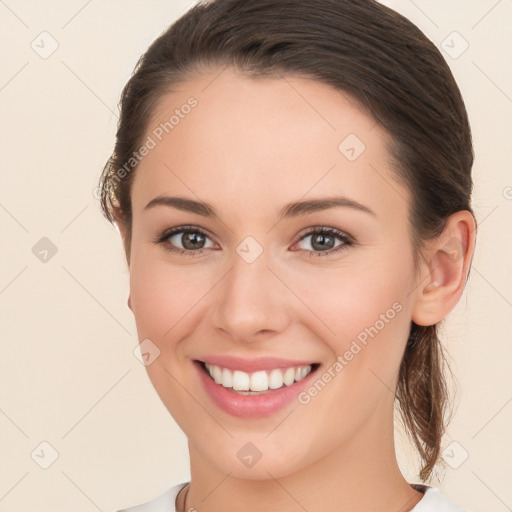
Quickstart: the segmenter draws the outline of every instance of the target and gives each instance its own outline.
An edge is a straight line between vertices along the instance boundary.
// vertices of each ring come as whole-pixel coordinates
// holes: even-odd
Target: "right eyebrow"
[[[147,210],[161,205],[178,209],[184,211],[192,212],[205,217],[218,217],[213,207],[207,203],[181,197],[175,196],[158,196],[150,201],[143,210]]]

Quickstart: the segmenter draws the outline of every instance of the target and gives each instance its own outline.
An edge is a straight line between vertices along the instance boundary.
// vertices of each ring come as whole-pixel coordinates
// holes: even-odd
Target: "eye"
[[[214,246],[214,245],[206,232],[199,228],[191,226],[181,226],[166,230],[165,232],[158,236],[154,243],[163,245],[163,246],[167,251],[172,252],[189,255],[193,255],[201,252]],[[210,245],[208,245],[208,241],[210,241]]]
[[[325,256],[340,252],[347,249],[348,246],[353,245],[354,241],[350,236],[334,228],[319,226],[310,231],[300,239],[298,243],[304,242],[310,239],[305,245],[310,246],[302,249],[310,253],[309,256]]]
[[[166,230],[152,242],[162,245],[167,251],[190,256],[198,254],[215,247],[215,245],[205,231],[200,228],[192,226],[181,226]],[[302,243],[309,239],[308,247],[302,249],[309,253],[309,256],[326,256],[346,250],[348,246],[355,244],[353,238],[346,234],[333,228],[322,226],[314,228],[301,237],[301,238],[295,245]]]

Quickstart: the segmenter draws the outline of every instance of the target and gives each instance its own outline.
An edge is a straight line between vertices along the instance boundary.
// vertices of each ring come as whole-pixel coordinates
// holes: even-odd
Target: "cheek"
[[[327,452],[334,439],[349,439],[365,426],[374,414],[383,414],[394,400],[394,392],[401,362],[410,326],[410,305],[406,302],[407,290],[406,278],[398,279],[400,272],[389,267],[386,273],[368,271],[359,273],[352,268],[340,271],[335,279],[333,273],[316,276],[315,283],[316,294],[312,292],[304,277],[302,282],[295,281],[305,302],[321,320],[314,316],[307,328],[316,334],[329,349],[330,354],[323,373],[317,375],[325,384],[315,382],[300,399],[305,411],[314,411],[316,414],[304,414],[309,427],[314,431],[323,429],[322,418],[329,417],[332,431],[320,441],[319,451]]]
[[[207,291],[209,286],[206,279],[198,279],[197,273],[189,272],[183,267],[172,266],[155,258],[134,258],[130,271],[130,291],[139,340],[150,339],[158,348],[160,352],[158,357],[146,367],[147,374],[162,401],[184,431],[189,432],[194,431],[194,419],[198,420],[204,411],[194,408],[195,401],[191,400],[182,384],[191,381],[193,368],[183,364],[182,341],[192,332],[197,324],[197,313],[201,304],[201,299]]]
[[[367,379],[371,370],[391,387],[401,360],[410,328],[411,315],[408,295],[412,281],[412,267],[405,261],[395,262],[390,258],[386,266],[382,260],[377,264],[357,269],[352,266],[327,272],[316,272],[314,279],[296,276],[296,292],[315,314],[315,333],[328,344],[331,351],[331,362],[339,356],[343,358],[345,378],[362,380]],[[315,283],[314,292],[311,288],[311,282]],[[375,381],[375,375],[369,379]]]
[[[215,281],[208,268],[203,268],[199,265],[189,269],[184,265],[171,265],[165,261],[165,257],[153,257],[135,257],[130,270],[130,292],[137,322],[149,329],[158,337],[162,337],[189,313],[194,314],[193,309]]]
[[[156,258],[135,259],[130,270],[130,289],[133,309],[140,337],[155,339],[155,343],[160,344],[164,339],[169,340],[176,337],[176,333],[180,331],[187,322],[189,316],[194,316],[194,306],[197,305],[208,289],[209,278],[206,272],[197,270],[189,271],[184,267],[171,266]]]

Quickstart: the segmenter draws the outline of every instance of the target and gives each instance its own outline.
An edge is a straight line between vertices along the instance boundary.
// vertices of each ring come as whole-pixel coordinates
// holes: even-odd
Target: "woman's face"
[[[392,441],[392,416],[396,381],[409,330],[417,286],[408,227],[409,192],[394,180],[384,131],[345,95],[318,82],[295,78],[252,80],[229,68],[193,79],[161,98],[151,120],[132,189],[133,220],[130,259],[131,304],[140,338],[149,353],[147,371],[158,395],[188,437],[192,459],[236,476],[253,479],[283,476],[334,454],[359,457]],[[237,385],[265,383],[264,373],[277,388],[257,397],[238,394],[228,388],[235,369]],[[298,364],[315,363],[314,371],[298,382],[279,388],[279,376]],[[197,361],[211,362],[227,370],[217,370],[226,380],[227,388],[212,381]],[[147,206],[153,199],[167,196],[187,199],[181,203],[165,201]]]

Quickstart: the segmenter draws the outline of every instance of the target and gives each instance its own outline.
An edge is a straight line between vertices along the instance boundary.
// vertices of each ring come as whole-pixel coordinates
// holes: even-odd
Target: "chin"
[[[229,477],[251,480],[267,480],[273,478],[282,478],[290,475],[306,467],[311,461],[306,460],[300,450],[292,446],[275,446],[266,441],[251,440],[251,436],[246,436],[242,442],[239,438],[231,440],[228,447],[216,445],[216,450],[210,453],[211,445],[207,447],[203,453],[209,458],[212,465],[222,472],[231,476]]]

